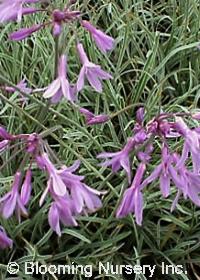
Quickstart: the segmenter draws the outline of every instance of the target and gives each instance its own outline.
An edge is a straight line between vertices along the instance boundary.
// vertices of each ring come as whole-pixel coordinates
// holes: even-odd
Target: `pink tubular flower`
[[[89,125],[99,124],[107,122],[110,118],[108,115],[103,114],[99,115],[96,115],[96,116],[88,110],[83,108],[81,108],[80,111],[80,113],[84,115],[86,120],[86,124]]]
[[[0,23],[3,23],[7,21],[11,21],[16,20],[21,21],[23,15],[30,14],[34,13],[38,11],[36,8],[28,7],[23,7],[23,4],[30,3],[34,3],[38,1],[31,0],[33,1],[19,0],[2,0],[0,4]]]
[[[51,177],[49,178],[46,189],[42,195],[40,201],[40,206],[43,204],[44,200],[48,193],[50,194],[54,201],[51,204],[48,216],[49,223],[51,228],[60,236],[61,235],[60,224],[61,221],[64,225],[76,226],[77,223],[74,217],[79,214],[83,214],[95,211],[103,205],[99,197],[101,194],[105,194],[105,192],[101,192],[93,189],[88,186],[82,182],[85,176],[79,176],[72,173],[76,171],[80,164],[78,160],[70,167],[63,166],[60,170],[55,170],[55,167],[52,167],[52,163],[48,160],[47,154],[43,154],[43,155],[37,158],[38,165],[42,168],[46,168]],[[58,195],[54,192],[57,191],[54,184],[59,184],[59,187],[65,189],[65,194],[61,195]]]
[[[27,87],[27,81],[26,83],[25,79],[24,79],[20,81],[17,85],[18,88],[24,92],[24,93],[29,94],[32,92],[32,89]],[[24,96],[23,97],[24,99]]]
[[[177,171],[175,179],[176,179],[175,184],[178,189],[178,191],[171,208],[172,212],[175,208],[182,193],[184,197],[186,200],[188,196],[189,197],[193,203],[200,207],[200,178],[199,174],[196,173],[188,170],[187,169],[184,165],[185,164],[180,165],[180,156],[176,153],[174,153],[173,156],[176,166]]]
[[[18,88],[22,91],[28,94],[30,94],[32,91],[32,89],[27,87],[27,81],[26,83],[25,79],[21,80],[16,86]],[[1,87],[6,91],[12,93],[13,93],[17,90],[13,87],[7,86],[3,86],[5,87]]]
[[[46,98],[51,98],[52,102],[55,103],[56,103],[61,99],[62,95],[69,101],[71,102],[75,101],[76,97],[75,96],[75,87],[70,86],[69,82],[66,76],[67,68],[67,60],[66,55],[62,55],[60,58],[59,62],[58,71],[58,77],[50,84],[45,92],[44,91],[43,97]]]
[[[145,150],[143,151],[139,151],[137,154],[138,159],[143,162],[148,163],[150,161],[151,157],[151,153],[153,152],[154,148],[152,144],[148,144],[145,148]]]
[[[104,53],[105,53],[109,50],[113,49],[114,45],[114,41],[115,42],[113,38],[107,35],[103,32],[95,28],[89,21],[83,20],[82,22],[82,26],[88,31],[92,34],[91,35],[99,49]]]
[[[126,171],[128,178],[129,184],[131,181],[131,177],[130,164],[129,155],[130,153],[133,149],[135,145],[135,141],[134,138],[130,138],[125,146],[121,151],[113,153],[105,152],[102,153],[97,156],[97,158],[110,158],[112,159],[107,159],[104,163],[100,164],[103,166],[107,166],[111,165],[112,167],[113,172],[117,172],[122,166],[125,171]]]
[[[176,120],[175,126],[178,132],[183,135],[183,136],[185,140],[182,155],[178,164],[179,165],[183,165],[184,163],[187,159],[189,155],[189,151],[191,154],[194,172],[198,174],[200,171],[200,134],[194,129],[190,129],[183,120],[182,118],[178,117]]]
[[[4,228],[0,226],[0,247],[1,249],[5,249],[5,248],[9,247],[11,248],[13,244],[13,242],[7,235]]]
[[[146,178],[142,184],[142,187],[144,187],[152,182],[158,178],[160,179],[160,189],[163,196],[164,197],[168,197],[170,193],[170,182],[172,179],[174,183],[177,184],[178,179],[176,175],[176,171],[172,164],[173,163],[173,159],[169,152],[168,148],[164,145],[163,144],[162,151],[162,159],[161,163],[157,166],[155,168],[153,172]]]
[[[49,177],[47,185],[47,188],[45,192],[47,194],[50,189],[52,189],[54,193],[58,196],[64,196],[66,193],[66,187],[58,171],[53,164],[49,159],[47,154],[45,153],[40,156],[37,157],[37,163],[39,167],[39,168],[44,169],[48,172]],[[43,202],[42,200],[41,204]]]
[[[187,170],[186,168],[182,167],[179,170],[179,174],[178,176],[179,180],[179,184],[176,184],[177,188],[178,186],[178,191],[177,196],[174,201],[172,206],[172,210],[174,209],[178,201],[178,200],[182,193],[183,194],[185,199],[188,197],[189,197],[191,201],[195,204],[200,207],[200,176],[199,176],[196,174]]]
[[[141,107],[137,110],[136,115],[136,119],[138,124],[142,125],[142,124],[144,120],[145,111],[143,107]]]
[[[31,94],[32,90],[32,89],[27,87],[27,83],[24,78],[23,80],[20,81],[16,86],[18,89],[27,94]],[[17,91],[17,89],[13,87],[9,86],[3,86],[0,88],[3,88],[6,92],[11,93],[13,93]],[[27,104],[28,98],[26,97],[21,93],[19,93],[20,97],[20,102],[21,100],[23,104]]]
[[[26,208],[25,208],[19,193],[20,181],[21,176],[21,172],[17,172],[15,175],[11,191],[4,195],[0,200],[0,211],[5,219],[7,219],[12,216],[15,210],[19,221],[20,221],[21,217],[21,215],[26,216],[28,215]]]
[[[70,188],[71,192],[72,199],[75,210],[78,213],[87,212],[85,213],[93,212],[102,207],[102,203],[99,197],[101,194],[105,194],[105,192],[100,192],[91,188],[85,184],[76,182],[71,182]]]
[[[142,163],[138,166],[138,168],[130,188],[128,188],[125,192],[123,196],[123,198],[119,207],[117,210],[116,217],[120,218],[126,216],[131,213],[135,213],[136,221],[138,225],[142,225],[143,207],[143,197],[141,191],[141,184],[142,178],[146,168],[146,164]]]
[[[10,7],[6,7],[6,9],[2,9],[0,12],[0,23],[3,23],[8,21],[12,21],[16,20],[21,21],[21,17],[24,15],[32,14],[37,12],[39,10],[35,8],[21,8],[21,11],[20,9],[19,14],[15,9],[8,12],[8,13],[4,11],[8,9],[10,10]],[[1,10],[1,6],[0,4],[0,8]]]
[[[5,140],[12,140],[13,138],[13,136],[7,132],[5,128],[1,126],[0,127],[0,138],[4,139]]]
[[[105,80],[112,79],[112,76],[108,73],[103,70],[102,70],[100,66],[90,62],[85,52],[82,44],[80,43],[78,43],[77,48],[79,55],[81,61],[83,65],[80,72],[77,83],[77,90],[80,91],[83,89],[84,85],[85,77],[86,77],[91,86],[98,92],[102,92],[102,87],[101,80]]]
[[[26,173],[24,182],[21,188],[21,200],[23,204],[23,205],[27,205],[30,199],[32,187],[31,183],[32,173],[30,169],[28,169]]]
[[[48,214],[48,218],[49,224],[53,231],[54,231],[59,235],[57,236],[61,236],[60,222],[67,226],[76,226],[78,225],[73,215],[73,208],[71,200],[67,197],[54,197],[55,201],[51,204],[50,209]]]
[[[9,37],[10,40],[19,41],[24,39],[31,35],[33,33],[41,29],[42,27],[43,29],[43,24],[40,24],[36,25],[31,26],[33,27],[28,28],[24,28],[20,29],[17,31],[10,34]]]
[[[85,177],[73,174],[72,172],[76,171],[80,164],[77,160],[71,167],[67,167],[63,166],[60,170],[54,171],[55,167],[50,166],[50,162],[46,154],[42,155],[42,156],[37,158],[39,164],[41,168],[45,165],[47,169],[51,172],[51,176],[55,176],[54,174],[56,171],[57,180],[55,179],[56,183],[62,182],[62,186],[65,191],[64,195],[59,195],[55,193],[56,188],[53,184],[52,180],[49,179],[48,182],[47,187],[42,196],[40,200],[40,204],[41,206],[48,192],[54,197],[58,198],[59,197],[65,197],[70,198],[73,208],[76,213],[88,212],[92,212],[101,207],[102,205],[101,201],[98,196],[106,192],[101,192],[94,190],[86,185],[82,181]]]
[[[93,212],[98,209],[102,206],[102,203],[99,197],[101,194],[105,194],[105,192],[101,192],[93,189],[88,186],[81,181],[85,178],[83,176],[79,176],[72,173],[72,172],[76,171],[80,164],[80,163],[81,162],[77,161],[70,167],[62,167],[62,168],[59,172],[61,177],[67,188],[71,198],[74,209],[76,213],[89,212]]]

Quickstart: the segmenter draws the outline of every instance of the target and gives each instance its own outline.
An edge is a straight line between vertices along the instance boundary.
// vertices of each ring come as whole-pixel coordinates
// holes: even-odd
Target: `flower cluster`
[[[27,206],[31,198],[33,173],[32,168],[33,164],[48,175],[47,186],[42,195],[39,203],[41,207],[48,195],[52,201],[49,209],[48,218],[50,227],[60,236],[61,234],[61,223],[65,225],[77,226],[76,216],[89,213],[95,211],[102,206],[100,195],[105,194],[91,188],[84,183],[84,177],[73,173],[79,168],[80,162],[76,161],[71,167],[61,166],[55,166],[51,160],[49,153],[51,149],[38,133],[12,135],[7,132],[5,128],[0,127],[0,153],[17,146],[23,146],[22,150],[26,155],[16,172],[14,178],[10,191],[0,198],[0,213],[3,218],[8,219],[15,213],[19,222],[22,218],[28,216]],[[19,41],[24,39],[36,32],[50,26],[52,29],[52,34],[58,45],[55,55],[56,69],[54,74],[55,78],[50,85],[42,89],[32,89],[28,87],[25,78],[15,85],[1,85],[0,88],[8,93],[14,93],[17,89],[20,93],[20,101],[23,105],[27,104],[28,95],[37,92],[43,92],[44,99],[50,99],[51,103],[58,103],[63,97],[72,103],[77,102],[77,93],[83,89],[86,79],[92,88],[98,92],[102,92],[102,80],[112,79],[111,75],[102,69],[100,65],[96,65],[90,61],[83,46],[76,33],[77,50],[82,66],[75,85],[70,83],[67,72],[68,72],[67,55],[58,52],[60,51],[59,39],[63,31],[64,23],[71,29],[72,33],[79,25],[87,32],[89,32],[98,49],[104,54],[114,48],[114,39],[92,25],[89,21],[83,20],[81,12],[74,9],[76,1],[70,0],[63,10],[50,10],[50,4],[46,10],[41,0],[2,0],[0,3],[0,23],[3,24],[12,21],[21,22],[24,16],[39,13],[46,13],[45,22],[40,22],[30,27],[22,28],[8,35],[10,40]],[[110,119],[107,115],[95,115],[86,109],[82,108],[79,111],[86,117],[86,123],[89,125],[106,122]],[[12,247],[12,241],[7,236],[4,229],[0,227],[0,248]]]
[[[37,157],[38,166],[42,169],[46,170],[48,174],[48,180],[46,189],[43,194],[40,200],[40,205],[42,205],[47,194],[49,193],[53,200],[51,204],[48,217],[51,228],[60,236],[61,234],[60,225],[60,221],[65,225],[77,226],[77,221],[76,223],[75,217],[77,214],[93,212],[102,206],[99,196],[104,193],[95,190],[83,183],[84,176],[80,176],[73,174],[78,168],[81,162],[77,161],[70,167],[62,166],[58,171],[49,159],[47,154],[45,153]]]
[[[97,65],[91,62],[88,57],[81,42],[77,42],[77,50],[82,66],[76,84],[70,84],[67,74],[67,57],[64,53],[59,56],[57,74],[57,78],[50,84],[45,92],[44,91],[43,97],[48,99],[50,98],[52,103],[58,103],[62,97],[66,98],[68,101],[73,102],[77,101],[77,93],[83,89],[86,79],[91,87],[98,92],[102,92],[102,80],[112,79],[112,75],[101,69],[100,65]],[[22,40],[45,27],[52,26],[52,30],[53,36],[58,38],[61,34],[63,24],[67,24],[69,28],[72,27],[72,31],[75,30],[74,25],[78,23],[87,31],[90,33],[97,46],[101,52],[105,53],[114,47],[114,39],[95,27],[88,21],[81,19],[81,12],[79,11],[73,10],[73,4],[77,1],[70,1],[63,11],[58,9],[51,11],[51,17],[49,21],[33,25],[29,28],[23,28],[9,35],[9,39],[17,41]],[[0,6],[0,22],[2,23],[6,21],[21,20],[24,15],[42,12],[50,12],[48,10],[27,6],[29,4],[40,2],[35,0],[14,0],[12,1],[4,1]],[[23,90],[20,86],[19,88]]]
[[[121,168],[125,170],[128,177],[128,181],[131,185],[125,192],[116,214],[117,217],[123,217],[130,213],[135,214],[137,224],[142,225],[143,200],[142,190],[148,185],[158,179],[162,195],[166,198],[170,195],[170,186],[173,185],[177,187],[177,194],[172,204],[171,211],[175,208],[181,195],[186,199],[190,198],[193,203],[200,207],[200,128],[189,128],[184,119],[186,117],[190,117],[194,119],[199,119],[199,114],[173,113],[163,113],[144,124],[144,109],[141,108],[137,110],[136,123],[133,129],[133,134],[125,146],[121,151],[113,153],[102,153],[97,157],[107,159],[101,164],[104,166],[111,166],[113,171],[116,172]],[[154,150],[153,143],[160,140],[161,152],[161,161],[149,175],[144,178],[148,164],[152,157],[152,153]],[[170,149],[168,142],[179,138],[183,138],[184,142],[182,153],[175,152]],[[139,163],[131,184],[131,166],[130,159],[132,152]],[[192,163],[192,169],[187,169],[187,163],[191,157]]]
[[[136,115],[136,122],[133,128],[132,134],[123,148],[117,152],[103,152],[96,157],[105,160],[101,165],[105,167],[111,166],[113,172],[117,172],[122,168],[126,173],[129,187],[125,192],[116,213],[118,219],[134,212],[138,226],[142,224],[143,214],[143,189],[150,184],[158,179],[161,192],[164,198],[169,197],[172,185],[177,188],[177,194],[171,206],[171,212],[175,209],[181,195],[185,199],[189,198],[195,205],[200,206],[200,127],[189,128],[186,118],[200,119],[200,114],[172,113],[162,113],[146,123],[145,118],[145,108],[138,108]],[[0,153],[17,145],[23,146],[23,151],[26,156],[15,173],[11,188],[0,200],[0,213],[3,218],[8,219],[15,213],[19,223],[23,217],[28,217],[28,206],[32,195],[33,164],[47,175],[47,184],[39,200],[39,204],[41,208],[47,197],[51,200],[48,210],[48,221],[51,228],[59,237],[62,233],[61,224],[68,226],[78,226],[77,217],[96,211],[102,206],[100,196],[106,193],[91,189],[84,181],[85,177],[75,174],[80,165],[80,161],[75,161],[73,165],[68,167],[59,163],[55,165],[52,161],[51,155],[53,154],[47,142],[44,141],[41,135],[36,133],[12,135],[4,128],[0,126]],[[102,81],[112,79],[112,75],[102,69],[101,66],[93,63],[86,52],[80,38],[77,38],[79,32],[74,32],[79,25],[90,34],[97,47],[104,55],[114,47],[114,39],[95,27],[88,21],[84,20],[80,11],[74,9],[76,1],[70,0],[63,10],[38,8],[42,1],[38,0],[0,0],[0,23],[15,21],[20,22],[26,14],[46,13],[45,22],[35,24],[30,27],[22,28],[10,34],[9,39],[16,41],[22,40],[40,30],[50,26],[56,45],[55,52],[55,73],[53,81],[45,88],[36,90],[43,92],[44,99],[50,99],[51,103],[58,103],[63,97],[71,103],[77,102],[77,94],[83,90],[86,80],[93,89],[99,93],[103,91]],[[59,39],[62,33],[64,24],[75,34],[76,42],[76,49],[81,65],[79,74],[75,83],[71,83],[68,74],[68,58],[66,54],[60,52]],[[80,113],[84,116],[87,125],[105,123],[117,114],[110,116],[104,114],[96,115],[84,108],[79,108]],[[28,87],[24,79],[15,86],[1,85],[0,88],[12,94],[17,88],[21,93],[23,102],[28,101],[24,96],[35,92]],[[7,235],[4,229],[0,226],[0,248],[11,247],[13,242]],[[149,171],[149,165],[154,153],[160,148],[161,161],[154,169]],[[173,152],[169,143],[183,138],[184,143],[182,152]],[[133,158],[137,163],[137,168],[133,177],[132,172]],[[192,168],[187,166],[191,160]],[[154,144],[159,143],[159,148]]]
[[[19,222],[20,222],[22,217],[27,217],[28,213],[27,206],[31,198],[32,188],[32,173],[31,169],[33,162],[37,164],[38,168],[47,173],[48,177],[47,186],[42,195],[39,203],[41,207],[47,195],[48,195],[52,198],[52,202],[50,206],[48,217],[50,227],[60,236],[61,234],[60,222],[69,226],[77,226],[76,216],[90,213],[95,211],[103,205],[99,197],[99,196],[105,193],[92,189],[84,183],[84,176],[80,176],[73,173],[80,167],[80,162],[76,161],[71,167],[62,166],[58,169],[51,161],[48,154],[50,148],[47,143],[43,140],[41,136],[35,133],[29,134],[24,134],[12,135],[6,131],[3,127],[0,127],[1,151],[12,148],[12,142],[18,141],[20,144],[24,145],[24,152],[29,156],[29,163],[27,169],[24,165],[16,171],[11,189],[10,191],[0,198],[0,212],[2,217],[6,219],[10,218],[15,212]],[[7,245],[10,246],[11,242],[5,235],[5,231],[2,229],[0,233],[0,247],[2,248]],[[22,170],[26,169],[25,175]]]

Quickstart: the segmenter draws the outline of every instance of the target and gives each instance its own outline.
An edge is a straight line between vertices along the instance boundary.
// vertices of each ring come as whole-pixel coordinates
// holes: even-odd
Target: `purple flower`
[[[191,115],[193,119],[200,120],[200,112],[197,112]]]
[[[38,1],[15,0],[2,0],[0,4],[0,23],[4,23],[3,22],[16,20],[21,21],[23,15],[30,14],[34,13],[38,11],[38,9],[30,7],[23,7],[23,4],[26,3],[34,3]]]
[[[102,166],[112,166],[112,170],[113,172],[117,172],[120,168],[121,167],[126,171],[128,178],[129,184],[131,181],[131,177],[130,164],[129,155],[130,153],[133,149],[135,145],[135,141],[133,137],[128,140],[126,145],[125,146],[121,151],[113,153],[105,152],[102,153],[97,156],[97,158],[110,158],[112,159],[107,159],[103,164],[102,162]]]
[[[26,216],[28,215],[26,208],[25,208],[20,195],[19,192],[20,182],[21,176],[21,172],[16,172],[12,186],[12,187],[11,191],[4,195],[0,200],[0,211],[5,219],[7,219],[12,216],[15,210],[19,221],[20,221],[21,217],[21,215]]]
[[[142,107],[138,109],[136,113],[136,122],[133,129],[134,137],[134,138],[136,142],[136,144],[143,144],[143,143],[148,137],[146,130],[143,126],[144,116],[144,107],[143,109]]]
[[[31,35],[33,33],[41,29],[42,27],[43,29],[43,24],[40,24],[36,25],[31,26],[33,27],[28,28],[24,28],[20,29],[17,31],[10,34],[9,37],[10,40],[19,41],[24,39]]]
[[[62,30],[62,24],[63,22],[67,22],[75,19],[79,17],[80,16],[80,12],[78,11],[71,11],[67,10],[63,11],[58,10],[54,10],[52,14],[53,16],[53,35],[55,36],[59,36],[61,34]]]
[[[55,36],[55,37],[60,35],[62,31],[62,24],[60,22],[54,21],[53,26],[53,36]]]
[[[60,226],[60,222],[67,226],[77,226],[77,223],[74,217],[78,214],[92,212],[96,210],[102,206],[101,199],[100,201],[99,195],[106,193],[104,192],[100,192],[93,189],[89,187],[81,181],[85,178],[74,174],[72,172],[76,171],[80,164],[77,160],[71,167],[67,167],[63,166],[58,172],[67,189],[67,193],[63,196],[59,196],[55,195],[54,191],[50,183],[49,184],[41,199],[40,204],[42,203],[49,190],[51,195],[54,200],[51,204],[48,217],[49,223],[52,229],[60,236],[61,234]]]
[[[5,248],[9,247],[11,248],[13,244],[13,242],[7,235],[3,227],[0,226],[0,247],[1,249],[5,249]]]
[[[54,193],[58,196],[64,196],[66,193],[66,187],[58,171],[53,164],[49,159],[47,154],[45,153],[36,158],[39,168],[44,169],[48,172],[49,177],[47,185],[47,188],[44,193],[47,194],[50,189],[52,189]],[[39,202],[42,203],[43,201],[43,200]],[[44,200],[44,197],[43,198]]]
[[[178,166],[183,165],[187,159],[189,155],[189,151],[191,154],[193,164],[193,168],[195,173],[199,173],[200,169],[200,134],[194,129],[190,129],[183,120],[183,119],[179,117],[176,121],[175,126],[177,130],[185,139],[182,155],[178,164]]]
[[[16,86],[20,90],[25,93],[28,94],[30,94],[32,91],[32,89],[27,87],[27,81],[26,83],[25,79],[21,80]],[[17,90],[14,87],[6,86],[1,87],[6,91],[10,93],[13,93]],[[21,99],[19,99],[25,103],[27,103],[27,99],[29,99],[20,93],[21,97]]]
[[[79,176],[72,173],[73,172],[77,170],[80,164],[80,161],[76,161],[71,167],[67,167],[63,166],[61,170],[59,170],[59,173],[68,190],[69,193],[76,213],[81,213],[85,211],[88,212],[93,212],[102,206],[102,205],[101,201],[99,197],[101,194],[105,194],[105,192],[101,192],[93,189],[88,186],[84,183],[82,181],[84,178],[84,176]]]
[[[33,155],[37,152],[38,146],[40,142],[40,136],[36,133],[32,133],[31,135],[30,133],[26,139],[27,143],[26,144],[26,148],[27,152]]]
[[[79,214],[86,212],[92,212],[101,207],[102,205],[101,201],[99,197],[97,197],[101,195],[106,193],[94,190],[82,182],[85,176],[79,176],[72,173],[76,171],[81,162],[77,161],[70,167],[63,166],[60,170],[55,170],[55,167],[52,167],[46,154],[45,154],[37,158],[38,163],[40,166],[40,168],[44,168],[45,165],[51,177],[48,181],[46,190],[44,192],[40,200],[40,204],[41,206],[47,194],[50,193],[52,197],[57,199],[60,197],[67,197],[68,200],[70,200],[71,205],[73,208],[73,213]],[[61,183],[62,181],[62,186],[65,191],[64,195],[58,195],[54,192],[57,191],[56,186],[52,185],[58,183],[58,179]],[[57,178],[54,179],[55,183],[51,179],[52,176]]]
[[[178,188],[178,193],[174,203],[173,202],[172,210],[174,209],[176,205],[181,194],[183,194],[185,198],[189,197],[193,203],[200,207],[200,176],[194,173],[187,170],[185,169],[187,168],[182,168],[182,170],[179,169],[179,175],[178,177],[180,181],[180,183],[176,185],[179,189]]]
[[[77,47],[80,58],[81,61],[83,65],[80,72],[77,83],[77,90],[80,91],[83,89],[84,85],[85,77],[86,77],[91,86],[98,92],[102,92],[102,87],[101,80],[113,79],[112,78],[112,76],[108,73],[103,70],[102,70],[100,66],[90,62],[85,52],[82,44],[80,43],[78,43]]]
[[[27,81],[26,83],[25,79],[21,80],[17,85],[17,89],[18,88],[22,91],[27,94],[30,94],[32,91],[32,89],[27,87]]]
[[[142,124],[144,120],[144,116],[145,112],[143,107],[141,107],[137,110],[136,115],[136,119],[138,124],[142,125]]]
[[[83,108],[81,108],[80,110],[80,114],[81,113],[85,116],[86,120],[86,124],[89,125],[99,124],[107,122],[110,118],[109,116],[104,114],[98,115],[95,116],[95,115],[88,110]]]
[[[141,144],[142,144],[147,140],[148,136],[144,128],[142,126],[141,128],[136,131],[137,130],[134,130],[134,134],[132,138],[134,139],[135,143],[137,146]]]
[[[15,86],[24,92],[28,94],[31,93],[32,89],[31,89],[27,87],[27,82],[26,84],[25,79],[22,80]],[[4,86],[0,87],[2,88],[6,91],[10,93],[13,93],[17,90],[13,87],[9,86]]]
[[[113,38],[107,35],[103,32],[97,29],[89,22],[85,20],[82,21],[82,26],[88,31],[92,34],[91,35],[99,49],[104,53],[105,53],[109,50],[113,49],[114,45],[114,41],[115,42]]]
[[[4,139],[5,140],[12,140],[13,138],[13,136],[7,132],[5,128],[1,126],[0,127],[0,138]]]
[[[146,146],[144,151],[139,151],[137,154],[138,159],[141,161],[146,163],[150,161],[151,157],[151,153],[152,153],[154,149],[152,144],[151,143]]]
[[[58,10],[54,10],[52,14],[53,18],[53,35],[55,36],[59,36],[61,34],[62,28],[62,23],[65,19],[65,12],[63,11]]]
[[[178,202],[179,197],[180,199],[181,194],[183,194],[183,195],[186,200],[188,196],[193,202],[195,204],[200,207],[200,176],[197,174],[188,170],[185,166],[180,164],[180,156],[174,152],[173,156],[175,161],[177,165],[176,166],[177,171],[176,176],[176,186],[178,190],[176,197],[172,205],[171,210],[172,211],[174,210]]]
[[[62,55],[60,58],[59,62],[58,71],[58,77],[49,85],[47,89],[43,95],[44,98],[51,98],[52,102],[55,103],[56,103],[61,99],[62,95],[67,99],[67,100],[72,102],[76,100],[75,91],[76,91],[76,87],[74,87],[70,86],[68,79],[66,78],[67,66],[67,59],[65,55]]]
[[[156,167],[155,168],[153,172],[146,178],[142,184],[142,187],[144,187],[152,182],[158,178],[159,178],[160,182],[160,189],[163,196],[164,197],[168,197],[168,196],[170,192],[170,181],[172,179],[176,185],[178,181],[178,178],[176,178],[176,171],[172,164],[174,162],[173,159],[173,158],[169,153],[168,147],[167,147],[164,145],[163,144],[162,151],[162,155],[161,159],[162,159],[161,163]]]
[[[78,225],[73,215],[73,208],[72,203],[68,197],[54,197],[55,201],[51,204],[48,215],[48,218],[49,224],[53,231],[55,231],[60,237],[61,235],[60,222],[67,226],[76,226]]]
[[[30,199],[32,187],[31,182],[32,177],[32,173],[30,169],[28,169],[26,173],[25,179],[23,184],[21,188],[21,200],[23,204],[23,205],[27,205]]]
[[[85,213],[93,212],[102,207],[102,203],[100,198],[98,196],[102,195],[100,194],[105,194],[105,192],[100,192],[91,188],[85,184],[76,182],[71,182],[70,188],[70,192],[72,197],[73,204],[76,212],[79,213]]]
[[[142,224],[143,208],[143,196],[141,192],[141,181],[146,168],[146,166],[144,163],[140,163],[136,171],[136,173],[130,188],[128,188],[125,192],[123,196],[123,198],[118,209],[117,210],[116,217],[119,218],[126,216],[130,213],[134,213],[135,215],[137,224],[140,225]]]

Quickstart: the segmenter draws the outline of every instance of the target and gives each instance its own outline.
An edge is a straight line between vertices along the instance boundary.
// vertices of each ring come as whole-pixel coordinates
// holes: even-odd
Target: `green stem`
[[[24,168],[26,165],[30,157],[31,156],[27,153],[26,153],[18,169],[19,171],[23,172]]]
[[[55,60],[54,65],[54,78],[55,80],[57,76],[57,72],[59,60],[59,36],[55,37],[55,55],[54,62]],[[51,103],[50,104],[50,100],[48,100],[45,107],[40,108],[40,112],[38,118],[38,120],[44,123],[47,118],[49,108]],[[38,132],[39,128],[38,126],[36,129],[36,132]]]
[[[55,54],[54,69],[54,78],[58,77],[57,76],[57,72],[59,60],[59,36],[56,36],[55,39]]]

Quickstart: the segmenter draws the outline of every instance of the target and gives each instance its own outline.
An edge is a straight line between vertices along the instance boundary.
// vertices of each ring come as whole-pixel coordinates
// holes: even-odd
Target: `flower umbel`
[[[103,163],[104,167],[111,165],[113,172],[118,171],[121,166],[126,170],[130,184],[131,173],[130,168],[130,153],[133,152],[139,161],[139,164],[134,178],[130,188],[125,191],[122,201],[117,211],[117,217],[123,217],[130,213],[135,213],[137,224],[141,225],[142,221],[142,217],[143,199],[141,191],[148,185],[158,179],[160,182],[160,189],[163,197],[168,197],[170,194],[170,188],[172,184],[177,187],[177,194],[172,204],[171,211],[175,208],[181,195],[183,194],[184,198],[190,198],[192,202],[200,207],[200,128],[194,128],[191,129],[187,126],[182,117],[190,117],[197,119],[197,115],[193,113],[163,113],[157,116],[145,124],[144,121],[144,110],[140,107],[136,114],[136,122],[133,131],[134,135],[130,138],[122,151],[115,153],[103,153],[98,156],[100,158],[111,158]],[[161,153],[161,163],[155,166],[154,170],[142,181],[146,169],[153,156],[154,147],[156,141],[160,141]],[[174,140],[184,137],[184,143],[183,150],[181,155],[171,150],[168,144],[168,139]],[[191,155],[193,166],[193,170],[188,170],[185,164]],[[173,117],[175,121],[171,121]]]
[[[76,226],[77,224],[75,218],[77,215],[90,213],[95,211],[103,205],[99,197],[101,195],[106,193],[102,192],[92,189],[83,182],[84,177],[73,174],[73,172],[77,170],[81,162],[77,161],[70,167],[62,166],[62,168],[58,170],[55,168],[49,159],[47,154],[43,154],[37,158],[37,162],[40,168],[45,168],[49,174],[49,178],[47,183],[47,187],[41,197],[40,201],[40,205],[42,205],[48,193],[54,201],[51,204],[48,217],[51,228],[59,235],[61,235],[60,225],[60,221],[65,225]]]

